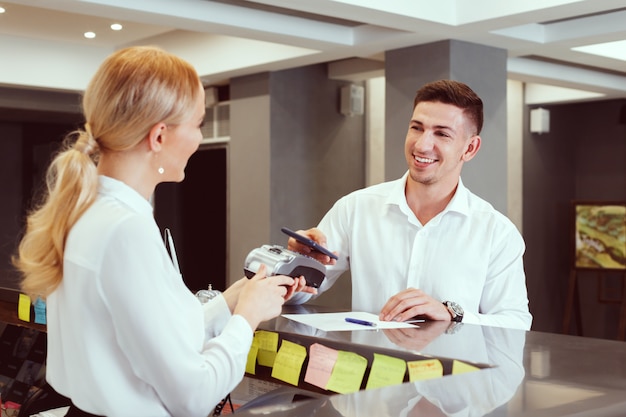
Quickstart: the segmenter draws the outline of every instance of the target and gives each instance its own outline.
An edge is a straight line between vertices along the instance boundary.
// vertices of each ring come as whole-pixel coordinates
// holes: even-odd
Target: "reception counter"
[[[280,416],[428,417],[439,416],[594,416],[626,416],[626,342],[615,341],[530,331],[522,331],[466,324],[455,325],[447,322],[426,322],[410,329],[339,331],[325,332],[282,316],[261,325],[259,331],[275,337],[277,356],[283,346],[292,346],[305,353],[299,362],[295,355],[282,360],[299,372],[287,374],[296,379],[290,383],[284,381],[285,374],[279,375],[274,367],[260,364],[258,350],[249,362],[244,383],[231,394],[235,404],[242,404],[235,414],[241,416],[275,415]],[[320,347],[360,358],[365,367],[356,389],[348,393],[338,393],[348,386],[338,378],[332,387],[307,382],[306,374],[311,363],[311,346]],[[20,340],[39,341],[33,335],[46,333],[40,326],[19,322],[11,313],[2,317],[0,328],[3,332],[0,363],[5,375],[0,377],[0,384],[6,388],[7,376],[20,382],[21,366],[29,360],[37,364],[45,357],[35,345],[28,357],[20,355],[13,346]],[[385,380],[389,375],[378,366],[373,370],[374,361],[382,358],[391,358],[406,365],[401,381],[384,387]],[[441,365],[441,374],[410,374],[406,364],[424,364],[437,360]],[[265,387],[242,403],[236,397],[247,384],[258,384]],[[285,306],[284,313],[312,313],[329,311],[315,306]],[[15,382],[11,394],[18,397],[28,384]],[[11,336],[12,343],[6,344],[6,336]],[[24,330],[15,331],[15,325]]]
[[[308,356],[302,364],[297,386],[272,377],[271,367],[257,365],[253,375],[249,373],[246,378],[262,379],[283,386],[278,392],[296,390],[298,401],[291,401],[287,394],[277,401],[269,394],[247,403],[235,414],[243,416],[266,414],[285,416],[583,416],[626,416],[626,343],[622,342],[539,332],[514,330],[466,324],[457,325],[440,322],[419,323],[419,328],[410,329],[342,331],[325,332],[282,316],[261,325],[261,331],[279,334],[279,345],[286,341],[305,347],[309,355],[311,344],[323,345],[333,350],[357,353],[368,362],[360,389],[354,392],[341,394],[306,383],[304,376],[308,369]],[[402,383],[374,389],[366,389],[375,355],[383,355],[413,363],[436,358],[443,364],[443,376],[429,377],[411,382],[406,374]],[[284,313],[312,313],[325,311],[314,306],[285,307]],[[457,362],[466,364],[472,372],[454,373],[451,364]]]

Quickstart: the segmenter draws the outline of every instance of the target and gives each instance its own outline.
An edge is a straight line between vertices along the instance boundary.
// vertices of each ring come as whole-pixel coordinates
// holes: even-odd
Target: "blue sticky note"
[[[46,303],[40,298],[38,298],[35,303],[34,306],[35,319],[34,322],[40,324],[46,324]]]

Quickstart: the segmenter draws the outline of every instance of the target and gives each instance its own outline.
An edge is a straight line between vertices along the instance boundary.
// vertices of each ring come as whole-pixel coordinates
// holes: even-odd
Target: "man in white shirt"
[[[300,232],[334,251],[340,258],[336,261],[289,238],[289,248],[313,256],[327,265],[327,278],[319,290],[318,295],[329,289],[344,271],[352,269],[352,310],[378,313],[381,320],[403,321],[418,316],[434,320],[447,320],[529,330],[533,319],[529,311],[522,256],[525,250],[524,240],[512,222],[464,186],[460,176],[463,165],[476,155],[481,145],[480,133],[483,121],[483,101],[465,84],[449,80],[441,80],[423,86],[417,93],[405,143],[405,155],[409,169],[402,178],[356,191],[340,199],[323,218],[317,228]],[[311,294],[297,294],[290,302],[301,303],[310,300]]]

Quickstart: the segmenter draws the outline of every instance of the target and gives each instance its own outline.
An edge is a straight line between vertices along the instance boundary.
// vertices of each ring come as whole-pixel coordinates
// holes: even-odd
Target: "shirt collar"
[[[99,175],[99,193],[101,196],[105,196],[117,199],[132,209],[139,213],[152,216],[153,210],[151,203],[142,196],[135,190],[121,181],[113,178],[102,175]]]
[[[469,190],[464,185],[461,178],[459,177],[458,185],[456,191],[451,200],[441,214],[452,211],[467,215],[469,214],[468,196]],[[409,173],[407,170],[401,179],[397,180],[393,186],[392,191],[387,199],[387,204],[391,204],[399,206],[404,211],[411,212],[408,206],[406,199],[405,190]]]
[[[456,191],[451,200],[444,211],[453,211],[457,212],[461,214],[469,215],[469,207],[468,200],[469,191],[464,185],[460,176],[458,184]]]

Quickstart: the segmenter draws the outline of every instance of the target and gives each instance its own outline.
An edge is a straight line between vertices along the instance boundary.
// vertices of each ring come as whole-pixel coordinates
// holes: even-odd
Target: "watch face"
[[[453,302],[449,302],[449,307],[453,310],[456,315],[460,315],[462,316],[464,312],[462,308],[459,304]]]
[[[452,321],[460,322],[462,320],[464,312],[463,308],[458,304],[454,302],[450,301],[447,301],[443,303],[445,304],[452,315]]]

